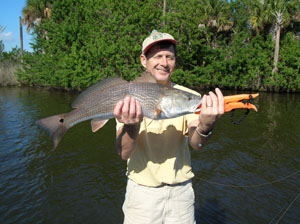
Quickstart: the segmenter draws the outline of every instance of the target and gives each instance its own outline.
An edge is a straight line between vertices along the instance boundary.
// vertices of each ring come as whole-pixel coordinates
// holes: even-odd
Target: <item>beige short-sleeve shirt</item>
[[[162,120],[153,120],[145,117],[141,123],[138,139],[135,150],[127,162],[127,176],[132,180],[138,184],[155,187],[164,184],[174,184],[183,182],[191,179],[194,175],[191,166],[191,158],[187,138],[188,126],[190,122],[197,120],[199,115],[193,114],[189,114],[180,117]],[[198,93],[185,87],[176,84],[172,87],[176,88],[199,95]],[[117,122],[117,130],[124,125],[121,123]]]

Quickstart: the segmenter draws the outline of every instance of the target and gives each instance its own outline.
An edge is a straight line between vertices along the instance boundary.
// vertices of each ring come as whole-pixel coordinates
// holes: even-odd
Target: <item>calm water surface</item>
[[[91,133],[89,122],[81,123],[70,129],[55,152],[51,151],[52,144],[47,134],[35,125],[34,121],[40,118],[69,111],[76,94],[64,92],[21,88],[2,88],[0,90],[0,223],[122,223],[123,218],[122,207],[126,183],[126,162],[121,160],[117,155],[115,147],[115,122],[111,119],[106,126],[96,133]],[[192,152],[193,168],[196,176],[193,180],[196,197],[196,213],[197,223],[231,223],[235,224],[254,223],[281,223],[292,224],[300,223],[300,113],[300,94],[270,94],[262,93],[255,103],[259,109],[259,113],[251,112],[239,126],[231,124],[228,113],[222,117],[209,144],[200,152]],[[233,93],[227,91],[226,96]]]

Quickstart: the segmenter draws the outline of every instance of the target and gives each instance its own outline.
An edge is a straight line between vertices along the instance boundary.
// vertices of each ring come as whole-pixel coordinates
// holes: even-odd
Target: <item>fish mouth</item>
[[[201,102],[198,106],[198,104],[193,108],[193,112],[196,113],[201,111],[201,106],[200,108]]]
[[[197,109],[193,111],[195,112],[200,112],[202,110],[200,108],[195,108]]]

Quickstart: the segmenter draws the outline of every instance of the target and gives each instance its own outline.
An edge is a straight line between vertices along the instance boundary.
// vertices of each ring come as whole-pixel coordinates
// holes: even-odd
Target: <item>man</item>
[[[171,223],[186,224],[195,223],[194,212],[194,192],[192,186],[191,180],[194,175],[191,168],[191,160],[186,138],[188,135],[188,142],[193,149],[199,150],[203,147],[211,133],[217,120],[224,112],[224,99],[220,90],[216,88],[216,94],[212,92],[203,96],[202,107],[200,115],[192,114],[187,115],[176,118],[163,120],[153,120],[143,117],[142,111],[140,103],[133,98],[128,96],[117,104],[114,109],[114,114],[117,120],[117,139],[116,144],[118,152],[122,159],[127,160],[127,172],[128,180],[123,208],[124,214],[124,223],[141,224],[154,224]],[[154,30],[149,37],[144,40],[142,48],[142,53],[140,57],[141,63],[149,73],[154,76],[158,83],[191,92],[196,93],[189,89],[172,83],[171,76],[175,68],[176,58],[176,41],[170,34],[158,32]]]

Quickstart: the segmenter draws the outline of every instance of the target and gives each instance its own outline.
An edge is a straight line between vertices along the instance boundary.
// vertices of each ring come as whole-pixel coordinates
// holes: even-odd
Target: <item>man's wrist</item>
[[[125,124],[124,122],[124,127],[126,127],[126,129],[135,129],[140,127],[140,123],[130,124]]]
[[[205,134],[201,133],[198,129],[198,126],[195,130],[198,135],[202,137],[207,138],[213,133],[213,129],[209,131],[209,132]]]
[[[195,132],[196,130],[197,134],[203,137],[209,137],[212,133],[214,129],[214,126],[203,126],[203,125],[200,120],[200,124],[196,127]]]
[[[137,124],[124,124],[123,129],[123,131],[128,133],[129,135],[133,137],[135,135],[139,132],[140,127],[140,123],[135,123]]]

